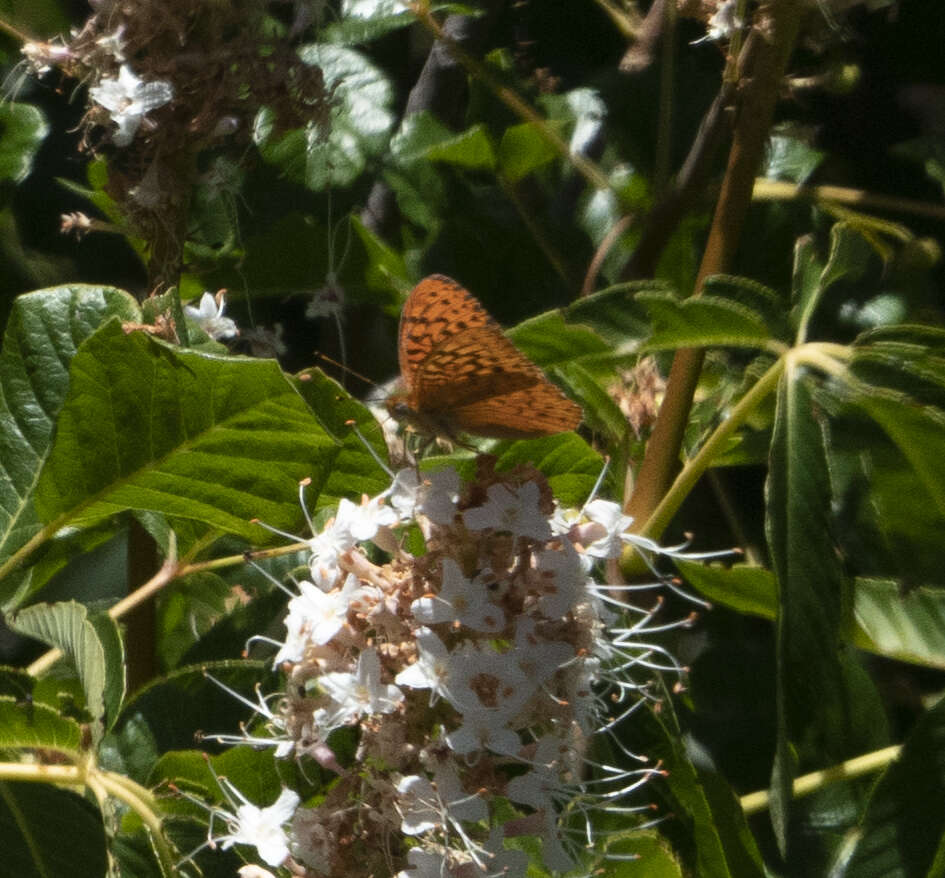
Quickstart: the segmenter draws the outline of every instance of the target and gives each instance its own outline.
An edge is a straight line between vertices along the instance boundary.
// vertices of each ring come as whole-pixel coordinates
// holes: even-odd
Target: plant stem
[[[940,220],[945,219],[945,206],[925,202],[912,199],[876,194],[853,188],[834,186],[812,186],[760,178],[755,181],[753,196],[755,201],[770,200],[805,200],[819,203],[832,202],[862,209],[885,210],[929,217]]]
[[[683,468],[668,491],[639,532],[643,535],[658,538],[695,484],[722,449],[730,437],[746,420],[763,399],[773,392],[785,367],[787,355],[779,358],[733,408],[730,415],[722,422],[695,456]]]
[[[694,294],[699,295],[706,276],[730,270],[752,195],[754,181],[762,161],[784,71],[795,41],[803,9],[800,0],[781,0],[775,3],[764,3],[756,12],[755,24],[739,59],[739,78],[742,86],[738,92],[736,124],[727,168],[702,261],[694,286]],[[703,359],[701,349],[684,349],[677,352],[671,369],[665,397],[631,496],[625,502],[625,511],[639,522],[649,522],[671,484]]]
[[[851,759],[832,767],[798,777],[793,781],[793,797],[798,797],[810,794],[834,782],[851,779],[882,770],[898,757],[901,750],[901,745],[895,745]],[[746,795],[740,798],[741,807],[746,816],[767,809],[769,805],[769,791],[761,790]]]

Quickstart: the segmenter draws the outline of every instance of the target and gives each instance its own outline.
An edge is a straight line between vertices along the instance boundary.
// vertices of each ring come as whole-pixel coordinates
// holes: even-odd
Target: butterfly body
[[[435,274],[421,281],[409,295],[402,312],[399,337],[399,360],[405,392],[388,399],[388,412],[420,432],[454,438],[461,432],[494,438],[530,438],[572,430],[580,423],[582,410],[549,381],[545,374],[510,342],[499,325],[467,290],[450,278]]]

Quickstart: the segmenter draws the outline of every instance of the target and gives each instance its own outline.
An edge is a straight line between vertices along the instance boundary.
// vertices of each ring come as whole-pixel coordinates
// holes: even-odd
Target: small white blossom
[[[418,660],[396,675],[395,681],[398,685],[416,689],[431,689],[433,695],[445,696],[447,692],[450,666],[450,653],[439,637],[429,628],[421,627],[414,633],[418,649]]]
[[[620,558],[625,534],[632,523],[632,517],[624,515],[619,504],[601,499],[595,499],[586,505],[584,512],[591,521],[600,527],[590,532],[596,537],[585,549],[586,555],[597,558]]]
[[[406,835],[417,836],[434,829],[443,828],[447,822],[477,822],[488,819],[488,808],[484,800],[477,795],[467,794],[463,789],[454,763],[448,761],[439,764],[435,770],[433,783],[425,777],[413,775],[404,778],[397,784],[397,792],[401,795],[398,804],[402,818],[401,829]]]
[[[430,851],[420,847],[414,847],[408,851],[407,858],[411,868],[397,872],[395,878],[442,878],[450,874],[447,857],[442,853],[435,851]]]
[[[521,616],[516,624],[515,645],[509,656],[524,674],[532,686],[536,688],[553,676],[558,669],[574,659],[576,650],[567,643],[559,641],[549,641],[536,636],[536,622],[531,616]]]
[[[383,497],[377,497],[370,500],[366,500],[359,505],[343,498],[339,504],[336,520],[339,526],[347,529],[354,541],[364,541],[373,539],[380,527],[389,527],[397,523],[398,517],[394,509],[383,505]]]
[[[116,146],[123,147],[129,145],[133,140],[147,113],[168,103],[173,99],[174,93],[171,83],[161,80],[145,81],[136,76],[127,64],[122,64],[117,78],[105,77],[98,84],[90,89],[89,94],[92,100],[109,111],[112,119],[118,127],[112,138]]]
[[[335,709],[331,711],[316,711],[316,720],[322,728],[334,728],[355,720],[362,715],[384,714],[393,712],[403,700],[404,696],[397,686],[380,682],[380,663],[376,650],[369,648],[360,653],[356,673],[333,672],[325,674],[318,678],[319,685],[333,701]]]
[[[233,319],[223,316],[225,307],[225,295],[222,289],[215,296],[209,292],[204,292],[201,298],[199,306],[186,305],[184,309],[186,316],[190,317],[208,335],[217,341],[234,337],[240,333]]]
[[[460,479],[458,473],[450,466],[424,474],[422,482],[418,477],[417,471],[412,468],[401,469],[396,475],[389,493],[391,506],[397,510],[401,519],[405,521],[413,518],[419,512],[436,525],[451,525],[457,512],[456,505],[460,488]]]
[[[419,598],[411,604],[411,611],[417,621],[426,624],[434,624],[442,622],[457,622],[476,631],[496,633],[504,629],[505,617],[503,610],[488,600],[491,596],[488,585],[490,576],[481,574],[470,580],[465,577],[456,561],[445,557],[442,564],[442,584],[438,594]]]
[[[527,537],[538,540],[548,540],[552,536],[549,522],[539,509],[540,492],[537,483],[530,481],[523,483],[515,493],[505,485],[500,483],[490,485],[487,492],[488,500],[484,505],[468,509],[462,514],[467,527],[473,530],[491,529],[510,532],[515,536]]]
[[[313,319],[324,317],[339,317],[343,310],[345,297],[343,288],[333,272],[329,272],[324,286],[315,291],[312,299],[307,306],[305,314],[306,318]]]
[[[285,620],[287,631],[286,641],[273,660],[275,668],[285,661],[300,662],[308,645],[322,645],[328,643],[342,627],[346,619],[351,603],[359,598],[363,592],[358,579],[350,573],[341,588],[326,592],[306,580],[298,584],[300,594],[289,601],[288,614]]]
[[[537,604],[542,614],[550,619],[560,619],[574,607],[585,595],[585,587],[587,576],[584,562],[571,543],[566,537],[561,537],[561,549],[543,549],[535,554],[535,565],[539,575],[542,594]]]
[[[500,654],[488,647],[481,648],[467,642],[452,654],[448,700],[462,715],[462,725],[447,736],[447,743],[456,754],[465,755],[480,750],[488,750],[505,755],[515,754],[521,745],[518,735],[508,726],[509,722],[531,696],[534,690],[520,667],[505,654]]]
[[[284,862],[289,854],[286,832],[281,828],[293,815],[300,802],[299,796],[292,790],[284,789],[275,803],[265,808],[261,808],[249,802],[229,783],[228,788],[242,800],[234,815],[220,809],[214,809],[213,813],[226,821],[230,833],[213,839],[225,850],[238,843],[255,846],[261,858],[270,865],[277,866]]]

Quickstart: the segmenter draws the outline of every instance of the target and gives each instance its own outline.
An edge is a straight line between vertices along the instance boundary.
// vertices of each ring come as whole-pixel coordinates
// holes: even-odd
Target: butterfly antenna
[[[315,351],[315,356],[320,360],[330,364],[340,370],[345,374],[349,374],[365,383],[367,385],[375,388],[378,386],[376,382],[346,365],[319,351]]]

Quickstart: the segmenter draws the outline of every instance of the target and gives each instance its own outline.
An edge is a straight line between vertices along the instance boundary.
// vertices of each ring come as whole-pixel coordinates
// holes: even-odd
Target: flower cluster
[[[545,866],[558,872],[573,868],[580,851],[562,828],[564,813],[589,827],[591,811],[624,795],[657,771],[627,752],[632,769],[592,765],[588,741],[598,730],[611,728],[647,695],[646,682],[634,682],[631,665],[653,666],[660,647],[640,644],[656,608],[640,612],[630,628],[619,627],[617,611],[630,611],[591,575],[600,560],[618,557],[628,540],[628,520],[616,504],[594,499],[579,513],[559,509],[545,479],[531,466],[496,474],[493,459],[481,455],[476,479],[466,484],[449,468],[421,475],[414,470],[402,470],[383,496],[357,504],[342,499],[334,518],[310,540],[309,579],[296,583],[285,619],[286,635],[273,660],[287,675],[286,691],[273,711],[264,697],[252,708],[264,718],[268,735],[217,738],[277,746],[277,756],[311,757],[338,776],[317,805],[299,807],[270,850],[285,838],[295,873],[326,876],[395,875],[399,877],[525,875],[529,858],[511,839],[528,835],[539,840]],[[358,729],[354,759],[335,752],[333,742],[351,739],[349,728]],[[420,544],[419,529],[425,552],[411,555],[403,546]],[[671,658],[662,665],[680,671]]]

